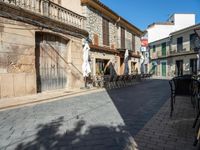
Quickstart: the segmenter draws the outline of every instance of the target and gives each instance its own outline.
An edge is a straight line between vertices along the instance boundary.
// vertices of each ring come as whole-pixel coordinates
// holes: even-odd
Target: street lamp
[[[196,28],[198,29],[194,29],[194,31],[197,35],[197,38],[195,40],[195,47],[196,47],[198,51],[197,58],[197,66],[198,76],[200,73],[200,28]]]

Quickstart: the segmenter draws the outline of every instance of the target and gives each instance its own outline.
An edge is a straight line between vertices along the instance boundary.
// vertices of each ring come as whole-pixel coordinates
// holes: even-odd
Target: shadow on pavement
[[[16,150],[132,150],[137,148],[137,144],[135,143],[133,138],[144,126],[159,110],[169,97],[169,88],[167,80],[157,80],[155,83],[154,80],[149,80],[133,86],[132,88],[127,87],[109,90],[107,92],[119,113],[124,121],[125,125],[117,126],[105,126],[107,125],[91,126],[85,128],[86,124],[85,120],[78,120],[73,130],[67,130],[61,133],[59,130],[61,129],[66,118],[62,117],[58,118],[49,123],[45,124],[40,124],[37,128],[37,132],[33,140],[25,143],[23,142],[19,144],[16,148]]]
[[[147,80],[143,81],[136,85],[135,85],[131,88],[127,87],[109,90],[107,90],[107,92],[111,98],[115,106],[116,107],[125,123],[126,127],[133,137],[141,130],[144,126],[160,109],[169,98],[170,96],[170,92],[168,80],[163,80],[156,79],[152,80]]]
[[[36,137],[33,141],[28,142],[19,144],[16,148],[16,150],[73,150],[108,150],[124,150],[133,149],[131,141],[129,134],[125,131],[123,126],[112,127],[100,126],[95,126],[89,127],[83,135],[82,130],[85,124],[85,121],[83,120],[78,121],[75,126],[73,131],[67,131],[63,134],[59,134],[59,129],[62,125],[64,121],[64,117],[60,117],[47,124],[42,124],[37,126],[38,130]]]

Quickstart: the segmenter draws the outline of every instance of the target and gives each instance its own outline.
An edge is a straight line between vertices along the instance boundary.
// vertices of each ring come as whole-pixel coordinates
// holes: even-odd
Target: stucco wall
[[[150,55],[151,59],[155,59],[161,56],[162,56],[162,43],[166,43],[166,55],[169,56],[170,52],[170,39],[169,38],[165,38],[167,39],[163,39],[155,42],[150,43],[149,45],[151,49],[150,50]],[[153,50],[153,46],[156,46],[156,50],[154,53]]]
[[[172,45],[171,43],[172,47],[172,51],[177,51],[177,38],[182,37],[183,37],[183,50],[186,51],[190,51],[190,34],[193,34],[194,32],[195,31],[191,30],[189,31],[188,31],[174,35],[172,37]]]
[[[174,26],[175,25],[155,25],[147,29],[148,33],[148,42],[150,43],[164,38],[168,37],[171,32],[175,31]]]
[[[174,16],[175,30],[179,30],[190,26],[195,25],[195,14],[175,14]]]
[[[149,43],[165,38],[169,36],[169,34],[175,31],[191,26],[195,24],[195,15],[193,14],[173,14],[175,15],[170,18],[170,21],[172,21],[175,23],[170,25],[166,24],[157,24],[150,26],[152,27],[147,28],[148,34],[148,39]]]
[[[183,60],[183,74],[189,74],[191,73],[190,66],[190,59],[196,59],[197,57],[197,55],[195,54],[191,54],[193,55],[184,56],[180,56],[171,58],[171,62],[169,63],[170,67],[169,70],[171,78],[172,77],[176,75],[176,61],[181,60]]]

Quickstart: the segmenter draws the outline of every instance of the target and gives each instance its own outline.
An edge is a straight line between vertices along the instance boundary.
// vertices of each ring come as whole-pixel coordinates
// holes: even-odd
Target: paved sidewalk
[[[192,128],[193,120],[194,122],[195,113],[191,103],[190,98],[182,97],[177,97],[176,99],[175,110],[172,118],[169,117],[170,111],[170,100],[167,101],[164,105],[159,111],[144,127],[134,138],[138,146],[137,146],[139,150],[194,150],[198,148],[194,147],[193,148],[194,134],[194,129]]]
[[[105,91],[105,89],[99,88],[93,88],[89,89],[74,89],[70,91],[62,90],[58,90],[41,93],[36,94],[32,95],[24,96],[20,97],[6,98],[0,99],[0,111],[12,108],[20,107],[22,106],[35,104],[40,103],[49,102],[53,101],[58,100],[61,98],[66,98],[83,95],[85,94],[89,94],[100,91]]]

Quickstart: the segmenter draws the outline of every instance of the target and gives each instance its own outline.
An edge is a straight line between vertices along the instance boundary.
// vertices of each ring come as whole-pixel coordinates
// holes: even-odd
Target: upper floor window
[[[153,53],[156,52],[156,47],[157,46],[153,45]]]
[[[162,42],[161,48],[162,52],[162,56],[166,56],[166,42],[164,42],[163,44]]]
[[[125,28],[121,27],[121,48],[124,49],[125,49]]]
[[[132,34],[132,50],[135,51],[135,36],[136,35]]]
[[[179,52],[183,50],[183,37],[179,37],[178,39],[177,37],[177,52]]]
[[[102,32],[103,30],[103,45],[105,45],[109,46],[110,42],[109,44],[109,21],[107,19],[103,18],[102,27],[103,27]]]
[[[190,50],[194,50],[196,47],[195,43],[197,38],[197,36],[194,32],[193,34],[190,34]]]

